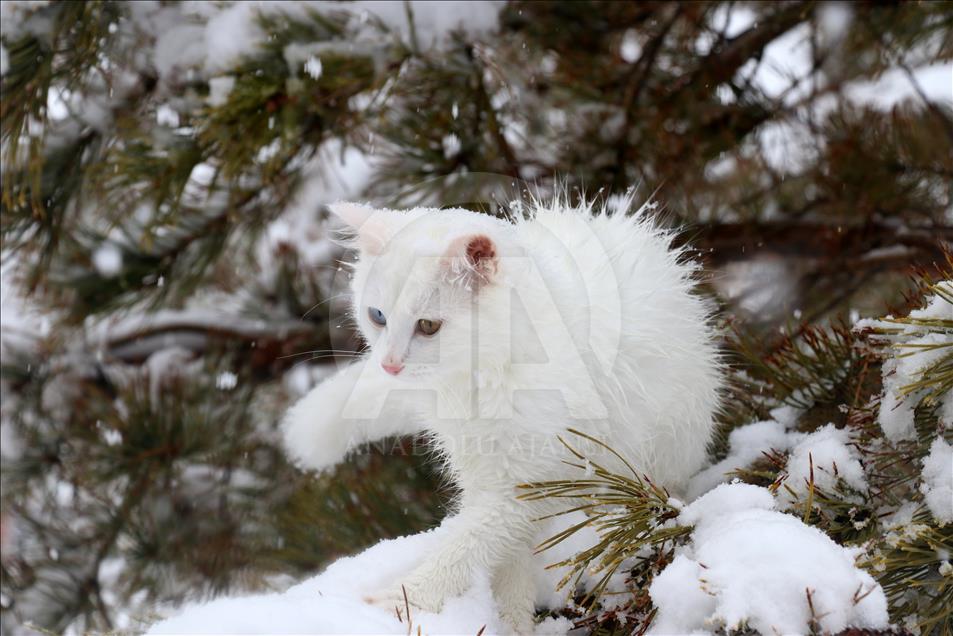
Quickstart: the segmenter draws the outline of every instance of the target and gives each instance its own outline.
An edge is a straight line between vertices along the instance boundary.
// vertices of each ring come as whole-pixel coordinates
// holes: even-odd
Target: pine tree
[[[935,69],[953,60],[953,13],[948,2],[834,5],[798,0],[782,3],[509,2],[497,7],[283,3],[4,2],[1,33],[3,322],[2,625],[7,630],[28,623],[49,631],[135,628],[152,620],[155,608],[228,591],[275,588],[379,539],[431,527],[443,516],[450,493],[427,460],[425,442],[404,439],[357,455],[332,475],[306,475],[289,466],[280,448],[278,421],[290,401],[361,347],[348,322],[338,261],[349,256],[332,242],[323,204],[351,197],[387,205],[465,206],[494,214],[525,194],[609,197],[635,185],[664,203],[663,215],[713,274],[706,285],[724,310],[726,349],[738,368],[713,459],[729,453],[729,432],[785,404],[800,409],[797,429],[808,433],[829,422],[850,431],[876,489],[858,506],[853,493],[811,491],[803,516],[843,544],[870,542],[870,567],[890,594],[894,621],[938,633],[951,630],[952,585],[930,554],[951,547],[950,529],[931,517],[918,480],[934,439],[951,435],[940,409],[950,385],[950,349],[936,349],[938,362],[898,389],[916,418],[913,438],[887,439],[878,417],[892,346],[914,353],[923,344],[906,339],[908,326],[949,342],[951,326],[906,317],[857,331],[850,316],[906,316],[927,296],[944,298],[953,232],[953,109],[948,80],[938,96]],[[615,483],[629,521],[614,527],[613,550],[580,555],[578,564],[616,566],[651,542],[657,551],[632,571],[631,619],[647,625],[652,606],[643,588],[685,532],[657,535],[645,520],[672,514],[651,481],[597,474]],[[739,472],[741,479],[784,491],[785,454],[778,451]],[[880,519],[909,499],[917,533],[892,534]],[[575,616],[593,630],[613,624],[595,599]],[[910,287],[914,267],[930,287]]]

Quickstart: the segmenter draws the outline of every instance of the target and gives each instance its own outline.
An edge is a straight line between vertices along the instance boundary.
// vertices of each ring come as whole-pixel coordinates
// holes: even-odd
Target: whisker
[[[328,354],[326,355],[321,355],[310,358],[307,358],[296,362],[289,367],[289,371],[303,364],[317,360],[332,359],[339,357],[334,354]],[[344,356],[347,357],[360,357],[356,355],[351,356]]]
[[[305,319],[309,314],[322,305],[331,301],[339,298],[348,296],[350,294],[347,292],[339,294],[327,298],[319,302],[306,311],[301,317],[301,319]]]
[[[313,350],[300,352],[277,357],[278,360],[310,354],[325,354],[348,355],[360,355],[365,350],[332,350]]]

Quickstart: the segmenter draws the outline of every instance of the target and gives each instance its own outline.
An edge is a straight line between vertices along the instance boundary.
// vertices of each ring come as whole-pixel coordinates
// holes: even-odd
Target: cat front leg
[[[502,562],[493,573],[492,590],[502,619],[511,626],[516,634],[525,634],[533,632],[533,618],[535,611],[536,590],[533,576],[532,547],[526,544],[525,549],[517,551],[513,557]]]
[[[361,358],[320,383],[289,409],[282,423],[283,439],[286,453],[301,469],[326,470],[342,462],[346,454],[362,444],[379,440],[391,436],[416,434],[422,429],[410,412],[393,401],[387,402],[386,397],[392,386],[376,369],[366,369],[367,359]],[[372,407],[376,402],[387,405],[375,413]]]
[[[531,626],[535,590],[531,576],[521,576],[503,566],[521,558],[527,558],[532,548],[533,526],[525,508],[512,498],[502,498],[482,505],[464,503],[459,514],[444,521],[443,526],[448,532],[434,553],[429,554],[419,566],[390,588],[372,595],[366,600],[383,607],[403,606],[405,590],[409,604],[429,612],[439,612],[447,600],[461,595],[473,585],[476,571],[485,571],[493,576],[495,589],[512,595],[511,601],[501,608],[504,617],[518,633]],[[527,565],[525,573],[531,572]]]

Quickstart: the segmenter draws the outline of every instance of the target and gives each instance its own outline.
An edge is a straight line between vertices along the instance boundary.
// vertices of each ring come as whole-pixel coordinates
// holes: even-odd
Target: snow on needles
[[[94,267],[101,276],[108,278],[117,276],[122,271],[123,257],[121,249],[115,243],[105,242],[94,251],[92,258]]]
[[[188,69],[198,69],[211,76],[228,71],[267,40],[267,34],[258,22],[261,16],[284,15],[293,18],[306,18],[310,12],[331,12],[348,15],[353,41],[382,42],[382,32],[372,26],[377,23],[405,43],[426,49],[442,44],[450,32],[460,30],[476,35],[496,28],[502,2],[395,2],[383,1],[349,2],[268,0],[214,3],[190,2],[171,7],[154,2],[136,2],[131,5],[135,21],[147,32],[157,36],[153,63],[161,78]],[[313,76],[321,62],[317,59],[309,71]]]
[[[937,522],[941,525],[953,522],[953,447],[943,439],[939,437],[932,442],[929,455],[923,460],[922,481],[920,487],[924,500]]]
[[[812,633],[812,626],[825,633],[837,633],[848,627],[883,629],[889,625],[885,593],[869,574],[854,566],[854,554],[836,543],[818,529],[803,524],[797,517],[774,510],[775,499],[767,489],[745,484],[723,484],[684,508],[677,521],[695,526],[690,546],[678,552],[673,562],[657,576],[648,590],[658,610],[650,634],[682,634],[748,627],[764,634]]]
[[[688,499],[692,500],[726,480],[730,473],[748,466],[761,457],[763,453],[771,450],[786,451],[791,447],[791,440],[782,423],[774,420],[768,420],[745,425],[733,430],[729,435],[729,455],[722,460],[703,470],[691,479],[687,491]]]
[[[855,450],[850,444],[848,431],[836,428],[833,424],[828,424],[814,432],[803,436],[793,449],[786,466],[788,477],[779,495],[786,509],[794,508],[807,498],[812,483],[814,488],[827,493],[833,493],[840,480],[854,491],[867,492],[867,485],[865,475]]]
[[[914,423],[914,410],[915,404],[913,400],[904,400],[901,389],[904,385],[908,383],[909,379],[898,372],[896,359],[887,359],[882,366],[884,392],[878,414],[878,421],[888,441],[895,442],[914,439],[916,434]]]
[[[949,328],[942,330],[926,328],[926,324],[945,321],[953,322],[953,304],[947,299],[953,296],[953,281],[945,281],[938,284],[946,294],[936,294],[929,298],[926,308],[911,311],[906,321],[888,317],[882,320],[863,319],[855,323],[856,330],[875,329],[875,338],[888,341],[896,353],[884,361],[882,370],[884,391],[878,415],[878,421],[887,439],[892,442],[915,439],[914,412],[917,403],[916,392],[911,390],[927,371],[936,368],[953,354],[953,343]],[[940,419],[948,426],[953,425],[953,392],[948,392],[940,401]]]

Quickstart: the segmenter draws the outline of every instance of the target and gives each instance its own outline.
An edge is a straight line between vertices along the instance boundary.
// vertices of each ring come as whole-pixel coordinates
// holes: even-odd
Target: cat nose
[[[382,362],[381,367],[389,374],[397,376],[401,372],[403,368],[403,364],[399,363],[390,363]]]

